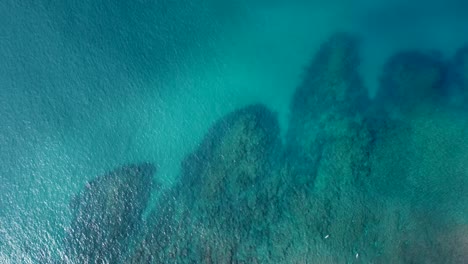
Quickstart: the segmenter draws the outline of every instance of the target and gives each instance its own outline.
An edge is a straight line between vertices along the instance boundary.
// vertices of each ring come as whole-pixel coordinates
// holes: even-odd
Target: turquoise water
[[[468,261],[468,91],[468,26],[468,5],[461,1],[353,1],[235,1],[231,0],[163,1],[90,1],[54,3],[46,0],[20,2],[7,0],[0,3],[0,241],[0,263],[268,263],[464,263]]]

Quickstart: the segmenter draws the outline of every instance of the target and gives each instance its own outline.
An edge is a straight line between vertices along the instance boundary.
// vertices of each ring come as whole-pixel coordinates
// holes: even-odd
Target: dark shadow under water
[[[136,165],[122,168],[89,184],[75,202],[80,205],[74,209],[76,217],[71,228],[70,239],[62,261],[87,260],[93,263],[188,263],[465,263],[468,257],[468,136],[467,104],[468,86],[466,49],[461,49],[453,60],[447,61],[437,56],[416,51],[405,51],[392,56],[384,68],[376,98],[370,99],[357,71],[360,60],[358,39],[348,34],[338,33],[324,43],[306,71],[302,84],[297,88],[291,104],[291,116],[285,143],[281,142],[276,114],[261,105],[251,105],[227,115],[213,126],[195,151],[183,160],[179,181],[169,190],[158,189],[160,195],[156,207],[144,224],[141,219],[141,208],[145,207],[151,186],[148,181],[154,170],[145,170],[141,179],[133,169]]]

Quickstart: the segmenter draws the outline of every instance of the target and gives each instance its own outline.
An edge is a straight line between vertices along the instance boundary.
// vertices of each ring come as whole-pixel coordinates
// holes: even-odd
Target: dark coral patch
[[[411,243],[419,243],[419,235],[428,242],[436,236],[427,232],[427,226],[409,225],[414,219],[415,208],[434,207],[434,199],[420,199],[422,194],[429,198],[436,191],[442,195],[447,190],[433,185],[445,185],[441,181],[427,180],[432,175],[444,175],[449,171],[444,158],[432,154],[444,148],[455,150],[455,144],[464,146],[463,129],[453,119],[419,112],[407,120],[395,119],[379,107],[392,111],[423,103],[430,108],[439,105],[438,96],[444,93],[446,66],[440,59],[417,52],[400,53],[391,59],[386,66],[376,103],[377,107],[372,108],[358,72],[359,61],[357,40],[350,35],[337,34],[324,44],[308,69],[304,81],[295,93],[291,107],[291,117],[284,150],[279,137],[279,129],[276,116],[262,105],[253,105],[231,113],[215,123],[196,150],[184,159],[180,181],[162,195],[151,218],[152,227],[127,263],[304,263],[311,260],[318,263],[384,262],[419,261],[430,258],[416,250],[423,249],[435,252],[432,245],[412,247]],[[454,164],[464,164],[465,156],[456,157],[447,151]],[[456,167],[450,178],[464,174]],[[445,257],[445,249],[435,254]],[[454,138],[454,145],[446,146]],[[431,191],[424,194],[424,187]],[[438,165],[437,159],[445,161]]]
[[[275,115],[262,105],[253,105],[234,112],[219,120],[210,130],[196,151],[188,156],[183,163],[182,182],[187,185],[198,186],[206,198],[214,198],[218,195],[227,195],[233,191],[232,195],[236,195],[244,189],[256,183],[266,172],[257,170],[268,165],[264,163],[269,161],[269,155],[278,147],[279,139],[279,126]],[[220,188],[228,183],[233,187],[226,190]]]
[[[457,51],[454,61],[454,69],[456,76],[465,90],[468,90],[468,44]]]
[[[388,61],[384,67],[381,79],[381,84],[376,97],[377,101],[385,105],[391,105],[395,108],[400,109],[410,108],[422,102],[437,102],[444,98],[445,92],[443,87],[446,80],[446,74],[447,70],[446,65],[440,58],[415,51],[408,51],[396,54]]]
[[[89,182],[78,196],[74,199],[73,210],[74,216],[67,237],[67,258],[82,263],[115,263],[122,258],[127,250],[129,239],[135,235],[141,223],[141,216],[151,194],[152,178],[156,169],[154,165],[147,163],[143,163],[119,168],[103,176],[97,178]]]
[[[333,36],[323,44],[307,70],[303,82],[297,89],[291,104],[291,114],[287,137],[287,150],[293,177],[298,179],[300,183],[312,185],[318,172],[319,162],[328,143],[348,137],[351,142],[353,137],[363,126],[362,122],[367,108],[370,104],[367,90],[363,84],[358,70],[360,62],[359,53],[359,39],[349,34],[340,33]]]
[[[297,88],[292,101],[291,109],[293,121],[296,115],[302,118],[306,118],[312,115],[316,116],[329,111],[335,110],[347,115],[356,111],[361,106],[367,106],[367,91],[363,85],[358,71],[360,63],[359,46],[359,40],[354,36],[343,33],[333,35],[327,42],[325,42],[321,47],[309,66],[306,70],[303,83]]]
[[[450,95],[451,103],[456,106],[464,109],[468,109],[467,102],[468,104],[468,44],[457,51],[453,60],[450,65],[449,77],[450,77],[449,81]]]
[[[203,263],[230,263],[242,260],[251,262],[258,258],[257,249],[266,243],[267,227],[266,223],[270,209],[275,207],[273,191],[269,186],[278,187],[277,183],[270,182],[277,166],[282,166],[277,162],[281,156],[281,146],[279,136],[279,127],[276,115],[262,105],[252,105],[229,114],[217,122],[209,131],[197,149],[184,160],[180,182],[159,202],[158,210],[154,212],[152,231],[138,246],[133,257],[128,262],[135,263],[144,260]]]
[[[275,163],[281,154],[279,135],[279,127],[276,115],[262,105],[254,105],[234,112],[217,122],[209,132],[198,149],[185,160],[183,169],[182,184],[184,199],[196,216],[192,221],[198,223],[205,230],[203,235],[194,237],[191,245],[198,245],[200,255],[192,257],[198,262],[208,258],[215,263],[229,262],[236,260],[252,261],[259,256],[254,252],[266,242],[265,237],[266,228],[263,222],[268,218],[269,210],[274,204],[269,186],[278,186],[269,181],[275,172],[275,166],[281,165]],[[206,245],[211,241],[218,241],[218,245]]]

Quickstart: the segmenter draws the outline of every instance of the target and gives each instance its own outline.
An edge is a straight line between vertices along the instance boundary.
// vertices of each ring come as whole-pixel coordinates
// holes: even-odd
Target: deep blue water
[[[395,1],[242,0],[82,1],[4,1],[0,5],[0,263],[468,263],[468,16],[468,4],[461,0]]]

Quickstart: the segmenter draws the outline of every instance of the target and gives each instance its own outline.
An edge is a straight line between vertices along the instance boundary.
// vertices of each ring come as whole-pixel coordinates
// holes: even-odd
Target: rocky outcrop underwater
[[[282,167],[281,146],[279,135],[279,126],[275,115],[263,106],[253,105],[230,114],[217,122],[209,132],[196,151],[187,157],[183,163],[180,182],[171,191],[168,198],[161,200],[161,210],[155,210],[152,230],[136,249],[135,254],[127,263],[162,263],[166,262],[183,263],[217,263],[243,261],[256,262],[261,251],[266,251],[270,248],[267,238],[271,232],[270,220],[277,218],[279,204],[278,189],[284,188],[278,181],[278,174]],[[174,202],[168,204],[168,200]]]
[[[196,150],[184,159],[179,180],[172,188],[161,192],[155,208],[147,219],[148,227],[136,235],[149,194],[154,168],[148,164],[122,168],[89,184],[78,198],[68,241],[70,259],[127,263],[436,263],[466,263],[468,255],[468,112],[464,106],[468,105],[468,51],[462,48],[451,62],[438,56],[417,51],[401,52],[390,58],[383,70],[380,87],[375,98],[370,98],[359,74],[359,39],[348,34],[338,33],[324,43],[306,71],[303,81],[294,94],[291,105],[291,116],[284,143],[280,136],[280,128],[275,113],[261,105],[251,105],[229,114],[214,124]],[[142,237],[137,242],[128,242],[131,237]]]
[[[149,199],[152,189],[152,178],[156,168],[150,163],[142,163],[119,168],[105,175],[88,182],[84,188],[73,200],[71,205],[74,216],[70,227],[67,232],[65,257],[61,262],[72,263],[116,263],[125,257],[128,248],[131,243],[143,226],[141,217]]]

